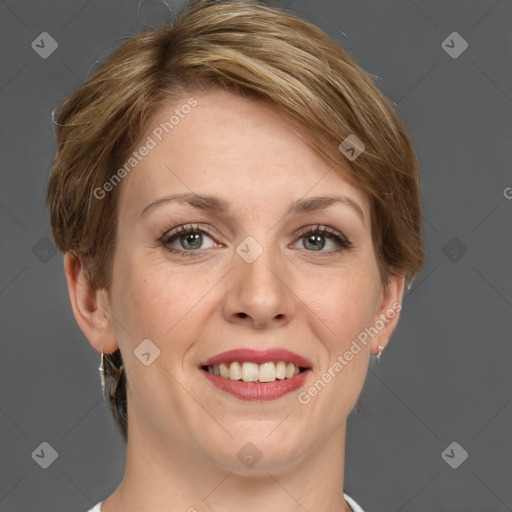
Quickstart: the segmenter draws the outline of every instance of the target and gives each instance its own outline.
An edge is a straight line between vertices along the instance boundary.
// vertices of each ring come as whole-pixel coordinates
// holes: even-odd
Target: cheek
[[[315,313],[314,317],[321,321],[316,322],[318,337],[323,340],[329,353],[331,360],[339,355],[343,355],[360,333],[372,324],[375,318],[375,309],[380,288],[380,282],[376,266],[372,271],[371,266],[346,268],[341,271],[322,278],[321,293],[315,288],[303,288],[310,291],[304,293],[304,302]],[[361,342],[361,353],[370,348]]]
[[[205,313],[204,309],[209,302],[204,299],[217,280],[210,272],[209,277],[203,273],[198,279],[198,272],[192,273],[188,268],[180,269],[165,262],[155,263],[154,259],[141,255],[134,255],[119,262],[116,267],[118,282],[116,294],[117,303],[120,307],[119,315],[129,327],[130,337],[133,341],[149,338],[159,346],[163,347],[176,337],[186,339],[185,331],[199,329],[201,319]]]
[[[118,330],[123,338],[129,337],[130,345],[135,345],[144,339],[148,338],[160,345],[157,339],[161,338],[163,334],[171,328],[172,314],[180,304],[176,299],[176,287],[170,286],[158,272],[152,272],[150,267],[132,254],[128,256],[124,255],[115,259],[113,286],[116,319],[126,329]]]

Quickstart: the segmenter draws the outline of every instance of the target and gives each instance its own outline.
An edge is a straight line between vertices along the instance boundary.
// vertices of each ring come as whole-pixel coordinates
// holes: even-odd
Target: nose
[[[233,268],[229,275],[223,310],[226,320],[231,323],[237,323],[257,329],[263,329],[275,326],[283,326],[290,322],[294,311],[295,297],[291,280],[291,274],[286,267],[286,262],[278,251],[273,251],[265,248],[261,254],[253,261],[249,263],[237,254],[234,255]]]

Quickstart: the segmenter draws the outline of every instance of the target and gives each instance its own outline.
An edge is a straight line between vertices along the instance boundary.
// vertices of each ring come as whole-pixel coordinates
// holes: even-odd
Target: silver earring
[[[100,365],[99,369],[102,387],[102,394],[104,398],[105,396],[105,380],[104,361],[104,354],[102,351],[100,361]]]
[[[383,346],[379,345],[378,348],[379,348],[379,352],[376,357],[377,357],[377,360],[380,361],[380,358],[383,350]]]

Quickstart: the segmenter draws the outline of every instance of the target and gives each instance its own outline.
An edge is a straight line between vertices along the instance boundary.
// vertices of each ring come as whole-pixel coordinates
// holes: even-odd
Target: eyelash
[[[193,257],[202,249],[185,251],[169,247],[169,244],[180,237],[185,234],[206,234],[212,238],[216,236],[213,231],[209,226],[191,225],[185,225],[177,228],[170,232],[165,232],[159,241],[164,248],[169,252],[180,256]],[[306,236],[319,235],[323,236],[335,242],[341,248],[336,251],[318,251],[318,253],[326,253],[339,252],[343,250],[351,250],[354,246],[343,234],[329,227],[319,225],[315,228],[309,227],[299,231],[296,235],[300,239]],[[313,253],[317,251],[306,251]]]

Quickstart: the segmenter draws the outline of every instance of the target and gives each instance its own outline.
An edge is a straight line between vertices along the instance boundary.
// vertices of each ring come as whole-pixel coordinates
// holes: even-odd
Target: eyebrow
[[[224,200],[214,196],[196,194],[194,193],[183,193],[181,194],[175,194],[159,198],[144,207],[139,216],[143,215],[149,210],[161,204],[169,202],[183,202],[199,209],[216,213],[225,213],[229,211],[229,204]],[[340,204],[348,206],[354,210],[362,220],[363,225],[366,225],[364,212],[357,202],[346,196],[330,195],[318,196],[298,200],[290,204],[285,214],[286,215],[316,211],[322,209],[327,208],[336,204]]]

